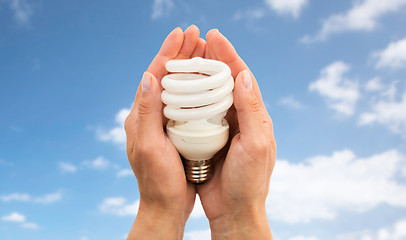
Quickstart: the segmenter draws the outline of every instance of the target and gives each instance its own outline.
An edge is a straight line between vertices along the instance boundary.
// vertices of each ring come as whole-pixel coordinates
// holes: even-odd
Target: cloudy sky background
[[[218,28],[234,45],[241,56],[250,67],[259,82],[265,103],[273,119],[278,147],[278,160],[272,177],[267,209],[274,238],[284,240],[406,240],[406,80],[406,0],[356,0],[336,1],[304,0],[205,1],[167,0],[143,1],[139,0],[95,1],[0,0],[0,240],[25,239],[58,239],[63,240],[124,239],[137,212],[139,196],[136,183],[126,159],[123,122],[129,110],[140,79],[167,34],[176,26],[187,27],[194,23],[200,28],[202,38],[210,28]],[[186,228],[185,239],[209,239],[210,230],[198,201]]]

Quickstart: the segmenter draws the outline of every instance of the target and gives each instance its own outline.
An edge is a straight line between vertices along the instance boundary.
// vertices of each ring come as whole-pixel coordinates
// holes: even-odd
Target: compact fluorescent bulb
[[[197,57],[192,59],[172,60],[167,62],[166,68],[170,74],[166,75],[162,80],[162,85],[165,90],[162,93],[162,101],[167,105],[164,109],[164,114],[169,120],[166,128],[168,136],[184,159],[184,165],[187,179],[192,182],[197,183],[202,183],[207,181],[212,175],[212,167],[211,158],[227,143],[229,134],[229,126],[227,122],[224,118],[228,110],[233,103],[233,95],[234,81],[231,75],[231,70],[225,63],[215,60],[205,59]]]

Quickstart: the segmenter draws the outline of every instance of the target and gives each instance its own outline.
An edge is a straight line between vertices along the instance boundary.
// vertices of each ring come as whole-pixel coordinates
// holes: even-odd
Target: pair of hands
[[[271,119],[266,110],[255,78],[229,41],[217,30],[210,30],[206,36],[207,42],[199,37],[199,29],[194,24],[183,32],[179,27],[173,30],[167,37],[158,53],[144,74],[136,95],[133,107],[125,122],[125,128],[127,136],[127,155],[138,182],[140,194],[140,207],[135,221],[127,239],[182,239],[185,225],[194,205],[196,194],[199,194],[202,205],[210,224],[212,239],[272,239],[265,209],[265,203],[268,192],[270,177],[275,163],[276,148]],[[196,185],[187,182],[180,157],[175,147],[165,134],[164,129],[167,121],[162,113],[161,91],[162,92],[161,80],[167,73],[165,66],[166,62],[172,59],[186,59],[198,57],[220,60],[230,67],[235,80],[234,95],[234,105],[229,109],[226,118],[230,126],[230,141],[214,158],[215,170],[213,177],[206,184]]]

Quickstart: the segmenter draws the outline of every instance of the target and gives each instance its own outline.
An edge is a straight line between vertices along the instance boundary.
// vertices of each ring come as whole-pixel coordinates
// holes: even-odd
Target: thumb
[[[140,98],[138,102],[137,111],[137,136],[138,140],[143,141],[143,140],[150,141],[156,137],[159,137],[163,133],[162,122],[162,109],[161,92],[156,77],[152,74],[148,72],[144,72],[141,84],[141,94]]]
[[[247,69],[240,72],[237,76],[235,81],[234,96],[234,105],[236,109],[239,125],[240,132],[242,137],[251,137],[255,138],[263,134],[263,122],[260,104],[253,90],[253,84],[252,75],[250,71]]]

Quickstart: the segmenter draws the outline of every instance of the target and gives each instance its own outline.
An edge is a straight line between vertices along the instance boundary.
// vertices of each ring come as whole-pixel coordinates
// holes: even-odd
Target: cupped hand
[[[197,187],[197,191],[200,197],[205,213],[209,220],[213,239],[272,239],[265,210],[265,203],[268,192],[270,179],[275,162],[276,154],[276,145],[273,132],[272,122],[263,103],[259,88],[255,78],[229,41],[217,30],[211,30],[206,35],[207,42],[205,52],[205,58],[220,60],[229,66],[235,79],[234,98],[234,107],[230,108],[226,117],[230,127],[230,140],[227,146],[214,157],[215,171],[211,180],[204,184]]]
[[[184,226],[193,208],[196,193],[194,185],[187,183],[181,159],[175,147],[165,134],[163,128],[165,120],[162,116],[161,87],[161,78],[167,74],[165,65],[168,60],[176,58],[188,58],[198,56],[203,57],[205,49],[205,42],[199,38],[199,29],[193,25],[183,32],[179,27],[172,31],[167,37],[158,53],[144,74],[138,88],[132,109],[125,122],[125,128],[127,136],[127,153],[130,164],[137,179],[140,196],[140,204],[137,217],[127,239],[182,239]]]

